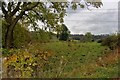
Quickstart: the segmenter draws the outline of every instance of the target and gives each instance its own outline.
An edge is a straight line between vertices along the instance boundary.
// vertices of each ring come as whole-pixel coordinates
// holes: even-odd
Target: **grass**
[[[30,53],[38,53],[40,49],[41,50],[47,51],[52,54],[49,55],[53,55],[46,60],[46,64],[44,64],[42,75],[39,77],[46,78],[51,78],[55,77],[60,78],[109,78],[118,77],[118,66],[117,57],[113,55],[114,58],[111,59],[112,54],[108,47],[103,46],[102,47],[100,43],[93,42],[89,43],[71,42],[58,41],[54,42],[45,43],[37,44],[33,44],[28,46],[27,49]],[[107,56],[107,58],[104,57]],[[111,62],[112,60],[112,64]]]
[[[74,78],[108,78],[117,77],[118,68],[117,67],[116,62],[115,62],[112,64],[107,63],[109,64],[106,67],[100,66],[97,64],[97,60],[107,54],[109,54],[110,50],[106,47],[102,46],[98,43],[94,42],[90,43],[86,43],[72,42],[54,42],[50,43],[46,43],[39,46],[45,50],[50,50],[54,52],[54,55],[50,58],[49,59],[49,63],[46,65],[45,69],[45,71],[48,73],[46,74],[48,75],[43,77],[60,77],[64,78],[65,77],[72,78],[76,77]]]

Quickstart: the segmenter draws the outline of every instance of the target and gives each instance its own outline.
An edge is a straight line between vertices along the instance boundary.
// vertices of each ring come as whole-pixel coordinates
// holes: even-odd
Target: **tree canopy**
[[[59,38],[60,36],[59,40],[61,40],[66,41],[69,37],[70,32],[65,24],[64,24],[61,26],[62,28]]]
[[[4,2],[3,0],[2,5],[2,7],[1,7],[3,15],[3,18],[7,24],[6,27],[7,29],[5,37],[5,47],[8,48],[12,47],[13,35],[14,28],[18,21],[19,22],[24,22],[24,24],[33,25],[32,27],[34,27],[34,30],[37,30],[38,26],[37,28],[37,22],[40,21],[45,24],[45,29],[49,28],[49,30],[55,31],[57,27],[58,30],[58,27],[62,25],[64,22],[64,20],[63,19],[66,14],[66,9],[70,6],[73,10],[77,9],[77,6],[80,6],[82,9],[86,5],[87,6],[93,5],[91,6],[98,8],[102,5],[102,2],[101,1],[97,2],[84,1],[85,3],[85,5],[80,2],[77,2],[77,3],[73,1],[71,3],[67,2],[53,2],[49,0],[47,1],[49,2]]]

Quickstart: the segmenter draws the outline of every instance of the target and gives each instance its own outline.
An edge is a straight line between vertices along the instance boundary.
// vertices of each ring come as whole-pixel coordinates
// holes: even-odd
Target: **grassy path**
[[[106,47],[100,45],[100,44],[93,42],[95,43],[88,43],[70,42],[69,43],[63,42],[55,42],[51,43],[47,43],[43,45],[41,45],[42,48],[49,51],[50,50],[54,52],[54,56],[49,59],[49,64],[45,67],[50,68],[50,73],[48,73],[47,77],[53,77],[51,76],[62,77],[70,77],[87,78],[98,78],[98,77],[102,78],[106,78],[117,77],[118,75],[118,62],[116,52],[114,53],[110,53],[110,50]]]

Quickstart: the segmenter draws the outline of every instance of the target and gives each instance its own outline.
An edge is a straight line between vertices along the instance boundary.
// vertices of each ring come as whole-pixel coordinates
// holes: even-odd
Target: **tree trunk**
[[[18,21],[20,19],[24,16],[22,15],[25,15],[25,11],[27,11],[31,10],[36,7],[39,3],[37,2],[36,4],[35,2],[33,6],[32,4],[31,6],[32,2],[31,4],[23,3],[23,6],[21,8],[21,12],[20,9],[21,2],[18,2],[18,3],[15,8],[14,8],[12,12],[11,11],[11,7],[15,5],[10,5],[12,4],[8,3],[8,7],[5,6],[5,4],[2,4],[2,11],[4,15],[5,19],[5,20],[8,24],[7,27],[7,31],[5,35],[5,48],[10,49],[13,45],[12,46],[13,42],[13,32],[14,28]],[[16,13],[18,12],[20,11],[20,12],[17,16]],[[29,7],[26,5],[31,5]],[[7,10],[5,9],[8,8]]]
[[[5,35],[5,48],[9,49],[13,47],[13,32],[14,26],[12,25],[8,25],[7,31]]]
[[[8,21],[11,21],[7,23],[9,24],[7,27],[7,31],[5,35],[5,48],[9,49],[13,47],[13,32],[14,28],[18,21],[18,20],[22,18],[22,17],[25,13],[25,11],[21,12],[15,19],[11,18],[9,19],[13,19]],[[8,20],[7,18],[6,21]],[[11,16],[10,15],[10,17],[11,17]]]
[[[5,48],[8,49],[13,48],[13,34],[14,28],[18,21],[21,17],[11,22],[13,24],[11,24],[7,26],[7,30],[5,34]]]

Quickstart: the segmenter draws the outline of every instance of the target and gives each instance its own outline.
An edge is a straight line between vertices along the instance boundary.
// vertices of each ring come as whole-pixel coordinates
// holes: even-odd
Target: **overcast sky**
[[[118,1],[120,1],[120,0],[102,0],[103,6],[101,8],[97,9],[95,9],[95,8],[91,10],[78,8],[76,11],[75,9],[75,11],[70,8],[67,9],[67,16],[65,16],[64,21],[66,22],[64,22],[67,26],[71,32],[71,34],[83,34],[87,32],[91,32],[93,34],[110,34],[114,33],[118,31]],[[38,23],[41,25],[42,25],[42,23]],[[68,0],[71,1],[73,0]]]
[[[67,16],[64,18],[65,22],[64,22],[67,26],[73,35],[74,34],[83,34],[87,32],[90,32],[94,34],[109,34],[114,33],[118,31],[118,1],[120,0],[102,0],[103,4],[103,6],[99,9],[95,9],[95,8],[91,10],[83,9],[78,8],[76,11],[73,10],[69,8],[67,11]]]

